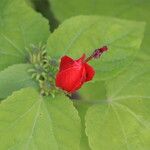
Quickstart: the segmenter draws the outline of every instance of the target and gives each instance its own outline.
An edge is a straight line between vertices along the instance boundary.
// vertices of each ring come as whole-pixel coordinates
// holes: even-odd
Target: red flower
[[[81,58],[76,60],[74,60],[71,58],[67,56],[63,56],[61,59],[59,70],[56,76],[56,86],[70,93],[72,93],[79,89],[84,83],[85,82],[92,80],[93,77],[95,73],[94,69],[89,65],[88,66],[87,62],[93,59],[95,59],[99,58],[102,54],[104,52],[108,50],[108,48],[107,46],[103,46],[103,47],[96,49],[92,54],[92,55],[85,59],[85,54],[83,54]]]
[[[70,93],[72,93],[79,89],[84,83],[85,82],[92,80],[93,77],[95,73],[94,69],[85,61],[85,54],[83,54],[83,55],[80,59],[74,60],[71,58],[67,56],[63,56],[61,59],[59,70],[59,71],[56,76],[56,86]]]

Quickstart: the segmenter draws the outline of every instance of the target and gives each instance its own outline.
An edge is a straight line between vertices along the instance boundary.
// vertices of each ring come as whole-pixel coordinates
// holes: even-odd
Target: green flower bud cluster
[[[31,73],[32,78],[36,80],[38,82],[40,90],[41,95],[45,96],[52,95],[50,96],[54,97],[58,91],[55,86],[55,75],[58,69],[58,64],[57,60],[48,56],[44,46],[41,44],[37,45],[39,46],[31,45],[30,48],[28,50],[28,60],[33,66],[33,68],[29,69],[28,72]]]

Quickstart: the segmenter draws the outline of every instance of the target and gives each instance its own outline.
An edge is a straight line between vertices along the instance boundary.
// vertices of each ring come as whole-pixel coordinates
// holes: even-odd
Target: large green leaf
[[[112,77],[118,73],[133,61],[133,59],[137,52],[140,46],[142,40],[144,28],[144,23],[121,20],[113,18],[106,17],[90,16],[80,16],[72,18],[66,21],[61,25],[59,27],[48,39],[47,50],[50,56],[59,57],[63,55],[68,55],[76,59],[80,57],[85,52],[87,56],[91,54],[94,49],[98,48],[106,44],[109,48],[109,51],[104,54],[99,60],[94,60],[90,62],[94,67],[96,71],[96,75],[95,79],[104,79]]]
[[[79,15],[91,15],[95,14],[98,15],[104,15],[113,16],[121,18],[130,19],[140,21],[145,21],[148,23],[145,34],[144,41],[142,45],[141,51],[143,51],[137,56],[143,59],[150,59],[150,53],[149,49],[150,45],[149,46],[150,32],[150,1],[148,0],[101,0],[75,0],[70,1],[66,0],[49,0],[50,4],[51,4],[51,8],[54,13],[54,14],[59,21],[62,21],[72,16]],[[144,51],[145,53],[142,52]]]
[[[0,72],[0,98],[5,98],[9,95],[14,91],[18,90],[22,88],[29,87],[38,87],[36,82],[35,81],[31,79],[31,75],[28,73],[28,69],[32,67],[30,64],[16,64],[18,65],[13,65]]]
[[[48,97],[45,99],[37,93],[33,88],[27,88],[13,93],[13,95],[9,97],[1,103],[0,108],[0,149],[3,150],[9,149],[16,150],[71,150],[78,150],[79,146],[80,138],[80,120],[76,111],[72,104],[72,102],[63,96],[56,97],[55,99]]]
[[[26,6],[25,2],[22,0],[1,0],[0,5],[0,71],[9,65],[27,61],[26,60],[26,52],[25,48],[27,48],[32,44],[36,45],[40,43],[41,42],[46,43],[47,38],[49,34],[49,29],[48,22],[39,14],[33,11],[30,7]]]
[[[86,132],[88,136],[89,142],[92,150],[100,150],[98,149],[107,150],[148,150],[150,149],[150,145],[149,141],[150,137],[150,95],[149,90],[150,92],[150,80],[149,76],[150,72],[150,64],[148,63],[138,64],[136,63],[127,69],[123,72],[117,77],[113,79],[106,82],[107,99],[103,103],[96,101],[97,103],[88,110],[86,116]]]

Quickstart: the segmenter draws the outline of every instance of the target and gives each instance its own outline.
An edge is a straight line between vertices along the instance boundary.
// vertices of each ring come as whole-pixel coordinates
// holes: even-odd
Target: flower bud
[[[77,60],[73,60],[73,59],[67,56],[63,56],[61,59],[59,70],[59,71],[56,76],[56,86],[70,93],[72,93],[79,89],[85,82],[92,80],[93,77],[95,73],[94,69],[88,64],[85,61],[85,54],[83,54],[81,58]]]

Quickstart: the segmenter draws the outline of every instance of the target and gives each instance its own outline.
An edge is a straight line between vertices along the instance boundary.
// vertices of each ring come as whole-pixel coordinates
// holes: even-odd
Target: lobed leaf
[[[80,120],[78,116],[77,112],[74,108],[71,101],[70,101],[63,96],[59,96],[54,99],[50,97],[44,98],[38,94],[36,90],[32,88],[27,88],[13,93],[13,95],[9,97],[1,103],[0,108],[0,149],[3,150],[9,149],[16,150],[38,150],[49,149],[56,150],[60,149],[63,150],[70,149],[75,150],[79,149],[80,133]]]
[[[131,67],[127,69],[123,72],[117,77],[110,80],[106,81],[106,86],[107,96],[106,100],[102,103],[97,101],[97,105],[93,105],[87,112],[86,117],[86,131],[89,141],[92,150],[97,150],[101,149],[110,150],[110,149],[115,150],[117,149],[122,150],[146,150],[150,149],[149,138],[150,140],[150,116],[149,118],[150,111],[149,106],[150,108],[150,97],[149,93],[150,87],[150,81],[149,74],[150,72],[149,63],[134,63]]]
[[[139,48],[142,41],[143,34],[144,28],[144,23],[131,21],[121,20],[113,18],[106,17],[92,16],[79,16],[67,20],[49,37],[47,46],[47,50],[50,56],[54,56],[58,58],[64,55],[68,55],[76,59],[80,57],[85,52],[87,56],[91,54],[95,49],[105,45],[107,45],[109,49],[108,52],[104,53],[98,61],[97,59],[90,62],[94,67],[96,71],[96,75],[95,80],[102,80],[113,77],[123,70],[127,66],[132,62]]]
[[[42,16],[31,9],[31,8],[26,5],[25,1],[19,0],[1,0],[0,5],[0,70],[2,70],[10,65],[19,63],[23,63],[27,61],[26,59],[26,55],[27,51],[25,49],[29,47],[32,44],[36,45],[40,43],[40,42],[45,43],[49,34],[49,30],[48,21],[45,20]]]
[[[0,72],[0,98],[5,98],[9,95],[11,95],[13,91],[16,91],[22,88],[29,87],[33,87],[37,88],[38,86],[38,84],[33,80],[32,80],[31,76],[28,72],[28,68],[29,69],[33,66],[29,64],[16,64],[18,65],[13,65],[7,68]]]
[[[141,50],[139,53],[138,58],[146,60],[149,60],[150,58],[149,44],[150,34],[150,8],[150,4],[149,0],[145,0],[141,1],[135,0],[131,1],[131,0],[93,0],[71,0],[73,1],[64,0],[58,1],[60,0],[49,0],[50,4],[51,4],[51,8],[53,12],[57,19],[61,22],[70,17],[78,15],[101,15],[117,17],[122,19],[128,19],[140,21],[144,21],[147,23],[146,30],[143,41]]]

